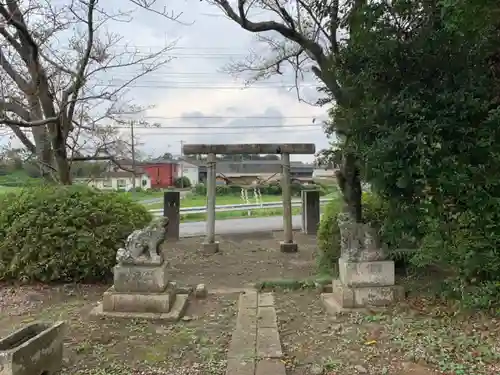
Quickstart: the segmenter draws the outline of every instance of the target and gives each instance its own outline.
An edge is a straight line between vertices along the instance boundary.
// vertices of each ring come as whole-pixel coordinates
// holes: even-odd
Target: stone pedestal
[[[114,268],[114,287],[115,291],[120,293],[124,292],[139,293],[162,293],[166,288],[169,280],[167,270],[168,263],[163,261],[159,263],[147,262],[132,264],[128,264],[116,265]]]
[[[294,242],[287,242],[281,241],[280,244],[280,251],[284,253],[291,253],[298,252],[298,244]]]
[[[169,284],[169,280],[167,267],[168,263],[164,261],[154,261],[143,259],[130,263],[120,264],[114,267],[114,285],[104,293],[102,302],[92,311],[93,315],[121,318],[139,318],[168,321],[175,321],[181,318],[187,306],[187,294],[177,294],[175,286]]]
[[[335,313],[369,307],[382,307],[387,306],[404,297],[404,292],[402,288],[395,285],[395,271],[394,262],[385,259],[383,248],[376,239],[376,234],[373,229],[364,224],[343,222],[340,226],[341,232],[341,256],[339,260],[339,279],[332,282],[332,293],[325,293],[320,296],[328,312]]]
[[[219,242],[217,241],[213,241],[215,242],[203,242],[201,245],[200,251],[204,254],[214,254],[219,252]]]

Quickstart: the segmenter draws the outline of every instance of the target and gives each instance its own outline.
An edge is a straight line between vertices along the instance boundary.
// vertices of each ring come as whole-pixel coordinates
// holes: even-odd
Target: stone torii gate
[[[202,251],[208,253],[214,253],[219,251],[219,244],[215,239],[216,175],[216,154],[280,154],[282,162],[282,176],[281,180],[283,209],[284,239],[280,244],[280,250],[283,252],[295,252],[299,249],[297,245],[293,240],[292,215],[291,190],[290,154],[315,154],[315,144],[306,144],[298,143],[296,144],[184,144],[183,149],[183,155],[207,155],[207,207],[206,238],[202,245]]]

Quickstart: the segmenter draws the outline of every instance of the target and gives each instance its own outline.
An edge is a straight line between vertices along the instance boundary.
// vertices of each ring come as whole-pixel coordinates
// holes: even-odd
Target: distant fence
[[[257,204],[240,204],[218,205],[216,207],[216,212],[244,211],[250,211],[264,209],[278,209],[283,207],[282,202],[276,201],[278,202],[264,202]],[[197,207],[190,207],[180,208],[180,214],[197,214],[201,213],[203,214],[207,212],[206,206],[199,206]],[[150,212],[155,216],[163,216],[163,209],[151,209]],[[300,207],[302,204],[302,200],[292,200],[292,207]],[[332,198],[320,198],[320,204],[324,204],[332,200]]]

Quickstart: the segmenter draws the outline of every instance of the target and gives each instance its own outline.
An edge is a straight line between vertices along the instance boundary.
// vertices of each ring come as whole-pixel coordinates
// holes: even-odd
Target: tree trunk
[[[46,126],[39,126],[31,128],[31,129],[38,159],[40,168],[40,172],[43,177],[51,179],[50,167],[53,165],[53,158],[51,145],[49,132]],[[38,98],[35,96],[30,96],[29,100],[31,120],[43,120],[43,113]]]
[[[70,170],[70,165],[67,159],[56,153],[55,160],[59,178],[59,182],[64,185],[71,185],[72,183],[71,175]]]
[[[359,169],[356,163],[356,158],[354,154],[345,151],[340,170],[337,171],[336,175],[344,200],[344,210],[354,222],[360,223],[363,221],[362,212],[362,192]]]
[[[68,157],[66,147],[66,137],[63,130],[63,125],[60,121],[49,125],[49,130],[51,134],[52,138],[52,145],[55,161],[60,183],[64,185],[72,185],[71,172],[71,166]]]

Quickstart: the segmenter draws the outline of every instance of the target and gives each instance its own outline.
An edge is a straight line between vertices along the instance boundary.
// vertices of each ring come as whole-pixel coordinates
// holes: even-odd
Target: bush
[[[198,195],[206,195],[206,185],[202,183],[198,183],[200,184],[196,184],[192,189],[192,193]]]
[[[337,216],[341,209],[342,203],[340,198],[329,201],[325,208],[319,224],[317,238],[318,244],[317,265],[319,274],[332,274],[336,268],[336,262],[340,255],[340,232],[337,220]]]
[[[43,186],[34,188],[29,188],[0,196],[0,280],[12,280],[54,282],[86,282],[107,280],[111,275],[117,249],[134,229],[145,226],[151,219],[149,212],[141,205],[133,202],[127,195],[114,192],[103,192],[84,186]]]
[[[304,185],[299,182],[293,181],[291,184],[291,192],[292,196],[300,196],[303,189]]]
[[[319,225],[318,232],[318,244],[317,265],[319,274],[333,274],[337,268],[337,262],[340,255],[340,231],[337,220],[337,216],[342,208],[342,198],[339,197],[329,202],[326,206]],[[366,222],[381,231],[382,241],[386,242],[383,231],[383,225],[386,214],[386,209],[383,203],[378,197],[371,193],[365,192],[363,195],[363,214]]]
[[[278,183],[271,183],[270,185],[264,186],[260,188],[261,194],[266,195],[282,195],[282,189],[280,184]]]
[[[179,177],[174,180],[174,186],[177,188],[187,188],[191,187],[191,182],[188,177],[184,176],[180,177]]]
[[[227,185],[217,185],[216,188],[216,195],[219,196],[225,196],[230,194],[231,192],[231,188]]]
[[[236,195],[240,195],[241,193],[241,187],[236,185],[217,185],[216,188],[216,195],[219,196]],[[192,190],[193,193],[197,195],[205,196],[207,194],[206,185],[204,184],[196,184]]]
[[[412,258],[413,263],[420,267],[431,266],[437,266],[446,277],[445,282],[440,285],[441,292],[448,297],[459,299],[465,306],[473,308],[491,308],[500,306],[500,225],[500,203],[495,200],[490,200],[490,206],[481,211],[474,209],[454,213],[452,209],[441,217],[429,216],[426,220],[426,234],[422,240],[421,250]]]

